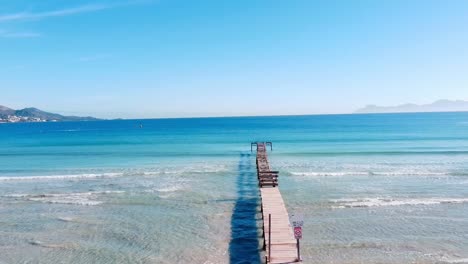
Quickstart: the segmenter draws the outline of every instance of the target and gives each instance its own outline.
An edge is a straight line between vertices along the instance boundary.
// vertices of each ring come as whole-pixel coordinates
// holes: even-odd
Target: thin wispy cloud
[[[36,38],[41,36],[41,34],[40,33],[28,32],[17,32],[1,31],[0,29],[0,38]]]
[[[111,8],[111,5],[86,5],[86,6],[57,10],[45,12],[40,12],[36,13],[30,12],[26,12],[16,13],[12,14],[0,15],[0,22],[15,21],[19,21],[36,20],[48,18],[53,17],[58,17],[72,15],[82,13],[93,12]]]
[[[0,15],[0,22],[28,21],[40,20],[48,18],[68,16],[83,13],[87,13],[100,11],[129,5],[151,2],[152,1],[131,1],[127,2],[124,2],[108,4],[92,4],[84,5],[76,7],[47,11],[39,12],[22,12],[7,14]]]

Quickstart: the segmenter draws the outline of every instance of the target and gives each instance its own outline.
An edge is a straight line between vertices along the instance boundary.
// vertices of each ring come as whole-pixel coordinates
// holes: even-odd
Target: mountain
[[[387,106],[367,105],[366,107],[356,110],[355,113],[391,113],[414,112],[451,112],[468,111],[468,101],[458,100],[439,100],[432,103],[419,105],[415,104],[404,104],[396,106]]]
[[[0,121],[9,122],[17,122],[40,121],[87,121],[100,120],[93,117],[66,116],[64,116],[59,114],[47,112],[41,110],[33,107],[16,110],[0,105]]]
[[[0,105],[0,116],[3,115],[13,115],[15,112],[16,111],[12,109],[7,107],[3,106]]]

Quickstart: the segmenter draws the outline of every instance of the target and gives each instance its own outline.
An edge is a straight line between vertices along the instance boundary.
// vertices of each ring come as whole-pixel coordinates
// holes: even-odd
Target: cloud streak
[[[45,12],[40,12],[36,13],[26,12],[16,13],[12,14],[0,15],[0,22],[18,21],[37,20],[54,17],[58,17],[72,15],[82,13],[93,12],[111,8],[114,6],[108,5],[86,5],[86,6],[57,10]]]
[[[51,11],[37,12],[23,12],[7,14],[0,15],[0,22],[28,21],[40,20],[50,18],[57,17],[61,17],[73,15],[83,13],[87,13],[100,11],[114,8],[122,6],[131,5],[141,3],[150,2],[148,1],[132,1],[128,2],[109,4],[92,4],[75,7],[56,10]]]
[[[0,38],[34,38],[42,36],[40,35],[42,34],[31,32],[17,32],[1,31],[0,29]]]

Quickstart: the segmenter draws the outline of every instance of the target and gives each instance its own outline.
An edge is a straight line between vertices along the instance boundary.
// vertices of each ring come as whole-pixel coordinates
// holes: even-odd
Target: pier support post
[[[301,262],[300,251],[300,241],[301,240],[297,239],[297,261],[300,262]]]
[[[271,214],[269,214],[269,236],[268,251],[268,261],[271,262]]]

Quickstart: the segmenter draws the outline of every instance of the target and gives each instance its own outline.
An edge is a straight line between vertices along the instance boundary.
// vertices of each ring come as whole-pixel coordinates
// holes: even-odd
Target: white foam
[[[440,260],[447,263],[468,263],[468,258],[445,258],[443,259]]]
[[[394,172],[372,172],[368,173],[371,175],[388,176],[448,176],[452,174],[445,172],[438,172],[418,171],[396,171]]]
[[[228,171],[228,167],[224,165],[215,165],[211,166],[203,165],[204,166],[194,165],[196,166],[177,168],[179,167],[157,168],[153,170],[145,171],[133,171],[131,170],[124,173],[94,173],[76,174],[54,175],[44,175],[22,176],[10,176],[0,177],[0,182],[11,181],[33,181],[56,180],[90,179],[99,178],[107,178],[123,176],[142,176],[175,175],[188,174],[211,173],[215,173],[219,172]]]
[[[291,175],[298,176],[313,176],[311,177],[320,176],[343,176],[362,175],[369,175],[369,173],[367,172],[290,172]]]
[[[374,207],[393,206],[416,205],[431,205],[449,203],[451,204],[468,203],[468,198],[411,198],[403,199],[381,198],[364,198],[360,199],[340,199],[330,200],[330,202],[337,205],[331,207],[334,208],[343,208],[366,207]]]
[[[370,172],[356,171],[348,171],[330,172],[322,171],[320,172],[290,172],[291,175],[296,176],[307,176],[312,177],[333,176],[337,177],[342,176],[450,176],[450,173],[442,172],[435,172],[413,171],[390,171],[386,172],[384,171],[376,172],[368,171]]]
[[[194,174],[213,173],[229,171],[229,169],[224,165],[220,165],[216,166],[197,166],[177,168],[161,168],[150,171],[142,172],[142,174],[146,176],[159,175],[171,175],[190,174]]]
[[[46,180],[52,180],[73,179],[78,179],[99,178],[104,178],[121,176],[124,174],[122,173],[101,173],[99,174],[82,174],[60,175],[55,175],[33,176],[18,176],[4,177],[0,177],[0,181],[25,181]]]
[[[185,186],[184,182],[177,182],[179,183],[174,183],[170,184],[166,183],[161,186],[154,187],[144,190],[144,192],[153,193],[168,193],[180,191],[185,189],[186,186]]]
[[[95,198],[91,194],[87,193],[74,193],[70,194],[56,194],[40,195],[27,198],[27,200],[32,201],[57,204],[64,204],[85,205],[90,206],[102,204],[102,202],[94,200]]]
[[[179,185],[173,185],[175,186],[171,186],[160,188],[155,188],[152,190],[159,192],[173,192],[183,190],[183,187]]]
[[[83,205],[89,205],[89,206],[102,204],[102,201],[97,200],[99,195],[115,193],[122,193],[125,191],[100,191],[96,192],[92,192],[72,193],[59,193],[37,194],[12,194],[3,196],[3,197],[16,198],[23,198],[29,201],[41,202],[46,203],[68,204]]]
[[[22,198],[30,196],[29,194],[8,194],[10,195],[5,195],[2,197],[11,198]]]

